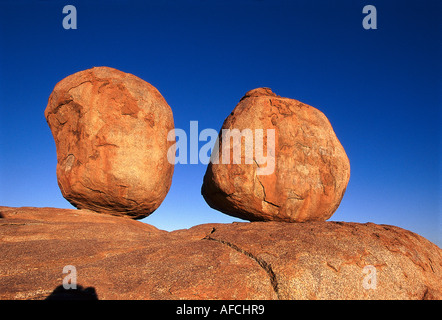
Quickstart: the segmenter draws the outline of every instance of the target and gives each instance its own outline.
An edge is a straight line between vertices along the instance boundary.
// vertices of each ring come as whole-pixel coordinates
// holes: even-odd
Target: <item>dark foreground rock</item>
[[[204,224],[185,230],[166,232],[144,223],[126,218],[99,214],[88,211],[47,208],[0,208],[0,299],[55,299],[70,295],[60,289],[64,278],[63,267],[70,265],[76,267],[79,296],[86,298],[111,299],[442,299],[442,249],[419,235],[397,227],[384,225],[335,222],[314,222],[298,223],[264,222],[222,224]]]

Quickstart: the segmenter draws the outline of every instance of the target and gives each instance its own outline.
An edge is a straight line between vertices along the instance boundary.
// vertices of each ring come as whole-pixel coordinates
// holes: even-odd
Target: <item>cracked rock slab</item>
[[[57,83],[50,96],[45,112],[45,116],[54,138],[57,151],[57,180],[63,196],[75,207],[108,214],[129,216],[135,219],[144,218],[157,209],[164,199],[170,188],[174,166],[168,161],[168,152],[175,141],[167,141],[168,134],[174,127],[172,110],[157,89],[143,80],[131,74],[107,67],[96,67],[70,75]],[[174,155],[169,155],[172,160]]]
[[[442,249],[417,234],[397,227],[370,223],[320,222],[293,223],[275,222],[263,222],[199,225],[188,229],[166,232],[144,223],[126,218],[100,214],[89,211],[48,208],[20,208],[0,207],[0,299],[44,299],[56,293],[64,278],[63,269],[66,265],[76,266],[78,285],[84,288],[93,288],[99,299],[339,299],[442,299]]]

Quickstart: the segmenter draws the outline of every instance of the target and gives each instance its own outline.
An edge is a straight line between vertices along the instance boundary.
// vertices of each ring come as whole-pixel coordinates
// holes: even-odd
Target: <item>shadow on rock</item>
[[[94,287],[90,287],[84,288],[78,284],[76,289],[65,289],[61,284],[44,300],[98,300],[98,296]]]

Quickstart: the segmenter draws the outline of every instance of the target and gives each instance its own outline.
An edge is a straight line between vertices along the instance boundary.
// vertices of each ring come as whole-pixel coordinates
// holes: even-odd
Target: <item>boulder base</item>
[[[64,277],[63,268],[68,265],[76,267],[79,293],[91,294],[99,299],[352,299],[442,299],[442,249],[417,234],[397,227],[384,225],[320,221],[301,223],[265,222],[199,225],[189,229],[166,232],[139,221],[94,213],[89,211],[48,208],[16,208],[0,207],[0,253],[0,299],[57,299]]]

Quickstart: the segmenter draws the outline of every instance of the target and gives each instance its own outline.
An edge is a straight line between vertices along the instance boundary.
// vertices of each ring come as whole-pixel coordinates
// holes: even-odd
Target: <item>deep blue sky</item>
[[[212,128],[218,130],[245,92],[253,88],[265,86],[282,96],[298,99],[323,111],[330,120],[350,159],[351,177],[344,199],[331,220],[392,224],[411,230],[442,246],[440,209],[441,99],[441,8],[437,1],[357,1],[207,1],[36,1],[0,1],[0,205],[72,208],[59,191],[55,174],[56,158],[55,144],[43,113],[54,84],[70,74],[95,66],[109,66],[134,74],[155,86],[163,95],[173,110],[176,127],[189,131],[189,120],[199,120],[199,129]],[[234,219],[210,208],[199,193],[206,166],[201,164],[176,165],[171,190],[158,210],[142,221],[167,230],[186,228],[205,222],[230,222]],[[78,30],[64,30],[62,8],[68,4],[76,5],[78,15]],[[369,3],[377,7],[378,30],[364,30],[362,8]]]

